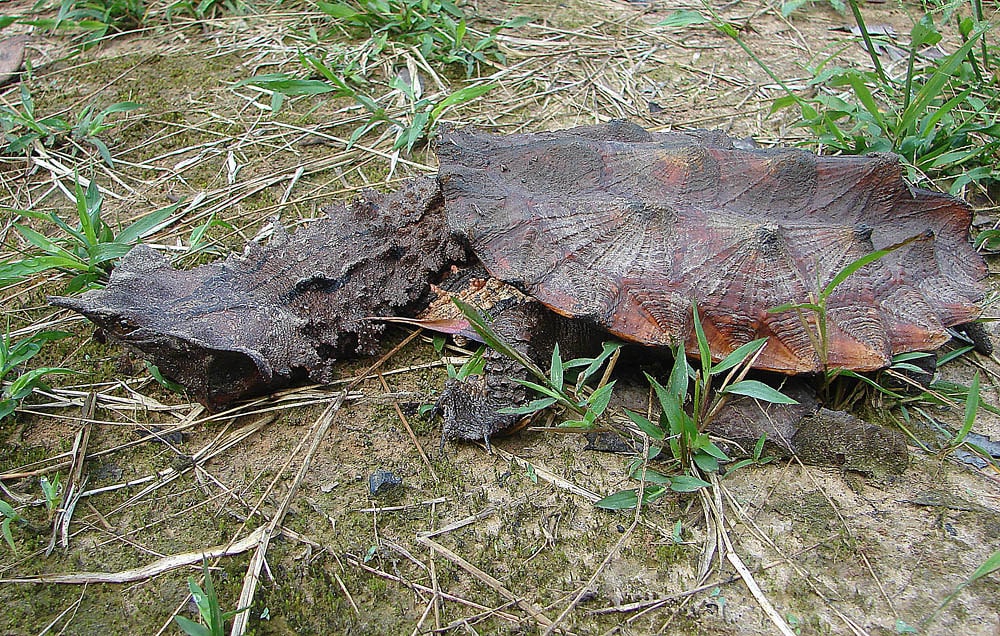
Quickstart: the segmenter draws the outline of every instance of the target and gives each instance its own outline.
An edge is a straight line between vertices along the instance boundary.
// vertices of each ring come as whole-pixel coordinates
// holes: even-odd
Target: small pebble
[[[370,495],[377,496],[386,492],[402,484],[402,478],[387,470],[379,469],[368,477]]]

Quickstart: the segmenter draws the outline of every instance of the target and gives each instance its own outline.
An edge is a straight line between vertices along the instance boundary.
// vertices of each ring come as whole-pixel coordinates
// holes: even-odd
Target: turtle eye
[[[137,329],[137,325],[136,325],[126,318],[118,318],[116,325],[116,330],[120,333],[127,334]]]

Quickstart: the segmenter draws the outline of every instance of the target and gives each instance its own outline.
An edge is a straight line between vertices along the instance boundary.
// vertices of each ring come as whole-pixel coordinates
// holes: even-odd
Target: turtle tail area
[[[971,341],[976,352],[986,356],[990,356],[995,352],[994,344],[990,336],[982,322],[969,322],[961,324],[955,326],[954,329],[965,335]]]

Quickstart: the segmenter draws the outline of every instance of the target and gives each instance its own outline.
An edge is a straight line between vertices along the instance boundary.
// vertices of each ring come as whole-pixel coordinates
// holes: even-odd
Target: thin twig
[[[417,535],[416,541],[431,549],[461,568],[499,593],[505,598],[515,603],[541,625],[547,627],[553,625],[552,621],[545,616],[541,608],[509,591],[501,582],[464,559],[457,554],[426,536]]]
[[[29,577],[5,578],[0,580],[0,584],[16,583],[23,584],[76,584],[105,583],[116,584],[146,580],[152,577],[177,568],[201,562],[203,558],[215,558],[243,553],[257,546],[261,538],[267,531],[267,526],[260,526],[241,540],[224,545],[216,546],[202,550],[177,554],[162,558],[145,566],[113,573],[95,572],[80,572],[69,574],[42,574]]]
[[[434,469],[419,440],[416,436],[406,417],[402,411],[397,400],[393,399],[393,406],[399,418],[422,459],[436,483],[439,479]],[[386,393],[390,393],[390,389],[383,375],[380,372],[377,376],[382,386]]]

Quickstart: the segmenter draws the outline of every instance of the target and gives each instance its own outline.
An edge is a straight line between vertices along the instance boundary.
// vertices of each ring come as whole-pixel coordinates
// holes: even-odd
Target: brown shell
[[[492,275],[514,284],[563,315],[588,318],[624,339],[657,346],[684,342],[689,353],[697,351],[692,325],[692,304],[696,302],[715,360],[754,338],[770,338],[755,367],[789,373],[820,371],[824,367],[816,348],[817,319],[812,311],[769,311],[790,303],[815,302],[820,290],[849,263],[869,253],[913,238],[909,243],[856,272],[834,290],[827,303],[828,366],[870,371],[887,365],[894,353],[935,349],[949,339],[945,328],[978,318],[985,264],[969,243],[970,207],[955,198],[907,186],[896,157],[884,153],[860,157],[820,157],[799,149],[738,149],[723,133],[651,133],[631,124],[617,122],[550,133],[495,136],[469,131],[445,131],[439,145],[440,173],[451,230],[465,237]]]

